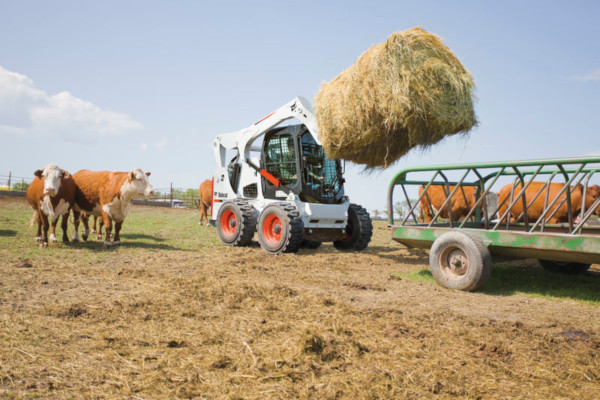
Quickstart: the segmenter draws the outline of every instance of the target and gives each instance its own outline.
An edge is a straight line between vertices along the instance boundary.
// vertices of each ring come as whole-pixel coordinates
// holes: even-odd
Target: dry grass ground
[[[496,269],[517,277],[511,287],[496,286],[478,293],[449,292],[428,281],[426,274],[427,260],[425,253],[404,249],[390,240],[390,233],[383,223],[377,223],[372,245],[363,253],[339,253],[331,245],[277,257],[269,256],[258,247],[234,248],[220,246],[213,228],[197,226],[198,211],[135,207],[123,226],[122,247],[105,251],[97,240],[68,247],[58,242],[43,251],[33,241],[35,230],[27,225],[32,213],[21,199],[0,198],[0,398],[89,399],[269,399],[292,398],[328,399],[341,398],[543,398],[596,399],[600,392],[600,296],[600,273],[597,265],[585,278],[556,277],[568,290],[548,291],[525,282],[543,275],[534,262],[522,262]]]

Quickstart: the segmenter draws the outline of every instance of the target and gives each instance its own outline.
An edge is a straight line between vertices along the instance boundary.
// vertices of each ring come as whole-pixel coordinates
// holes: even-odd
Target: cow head
[[[591,207],[594,203],[600,196],[600,186],[598,185],[594,185],[588,187],[586,199],[586,207]],[[600,216],[600,205],[594,210],[595,214]]]
[[[483,203],[483,211],[489,222],[494,219],[497,218],[497,214],[499,198],[499,194],[494,192],[488,192],[485,196]]]
[[[57,195],[60,189],[61,183],[66,174],[66,172],[58,167],[56,164],[52,163],[42,170],[35,170],[34,175],[43,180],[44,185],[44,189],[43,194],[53,197]]]
[[[144,173],[139,167],[129,173],[128,181],[129,185],[127,190],[135,197],[148,197],[154,195],[154,191],[152,187],[149,183],[148,178],[152,173],[148,172]]]

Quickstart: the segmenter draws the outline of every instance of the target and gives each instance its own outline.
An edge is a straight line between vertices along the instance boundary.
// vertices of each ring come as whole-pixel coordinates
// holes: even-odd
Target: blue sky
[[[346,191],[352,199],[370,209],[385,207],[387,187],[393,175],[404,167],[429,164],[577,156],[600,154],[600,2],[591,1],[514,1],[492,2],[470,1],[343,1],[305,1],[297,3],[274,1],[98,1],[0,1],[0,175],[28,176],[53,161],[71,172],[84,168],[99,170],[130,170],[138,166],[153,173],[150,180],[154,187],[196,187],[216,169],[210,144],[217,134],[237,130],[250,125],[299,94],[312,100],[323,81],[328,81],[350,65],[370,46],[383,41],[393,32],[420,26],[442,37],[472,73],[477,85],[476,111],[481,125],[467,138],[451,138],[425,152],[416,150],[385,171],[365,174],[360,166],[348,165]]]

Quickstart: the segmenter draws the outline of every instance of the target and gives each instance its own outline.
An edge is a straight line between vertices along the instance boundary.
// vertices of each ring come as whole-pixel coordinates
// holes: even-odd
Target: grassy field
[[[600,390],[600,269],[595,265],[586,276],[566,276],[545,272],[531,260],[494,265],[490,283],[479,293],[452,292],[436,286],[427,270],[427,253],[405,249],[393,242],[384,223],[376,223],[372,245],[363,253],[339,253],[330,245],[273,258],[256,245],[246,248],[222,247],[213,228],[197,226],[198,211],[135,206],[123,225],[122,246],[107,250],[96,240],[69,246],[57,242],[41,250],[34,241],[35,228],[28,225],[32,212],[22,199],[0,198],[0,398],[17,399],[269,399],[292,398],[320,399],[389,398],[534,398],[597,399]]]

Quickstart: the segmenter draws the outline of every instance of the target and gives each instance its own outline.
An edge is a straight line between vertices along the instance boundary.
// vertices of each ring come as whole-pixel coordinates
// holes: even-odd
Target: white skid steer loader
[[[260,246],[269,254],[294,253],[301,247],[316,248],[323,242],[332,242],[338,250],[362,250],[367,247],[372,235],[372,223],[368,213],[362,206],[351,204],[344,192],[343,167],[339,160],[328,159],[320,142],[316,121],[312,108],[305,98],[299,96],[250,127],[234,132],[217,136],[212,145],[218,166],[213,178],[213,192],[210,222],[216,229],[220,239],[225,245],[242,246],[250,244],[256,231]],[[295,119],[301,123],[293,125],[282,125],[283,121]],[[233,156],[228,163],[227,156]]]

